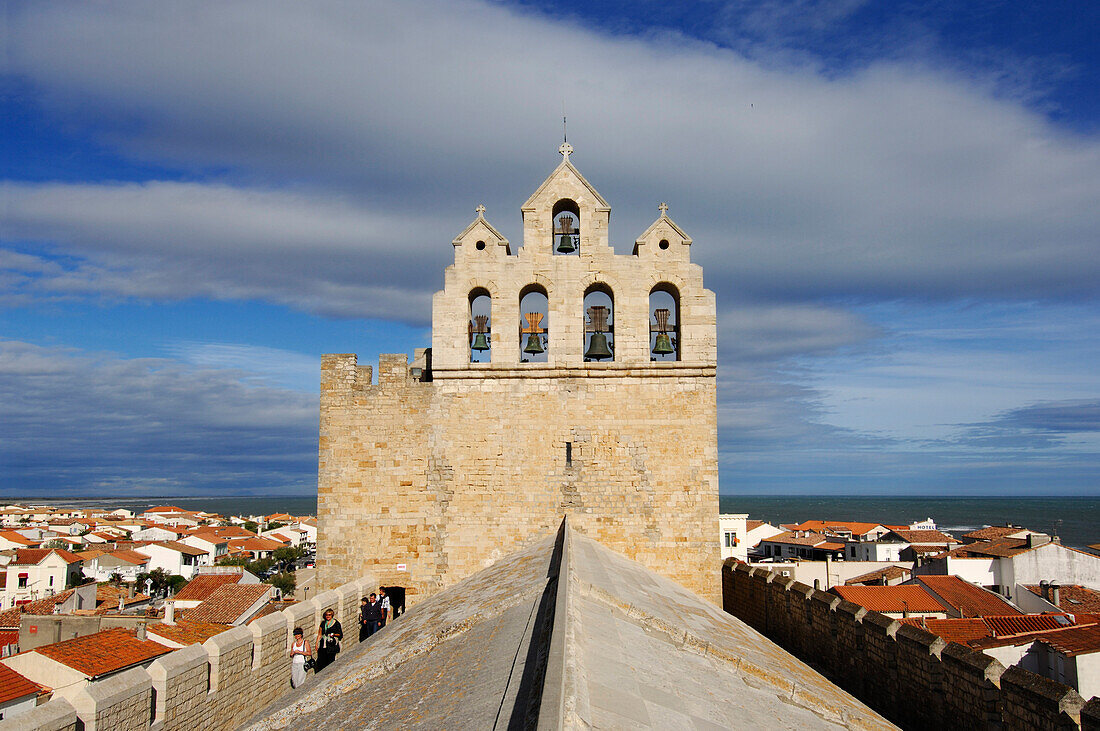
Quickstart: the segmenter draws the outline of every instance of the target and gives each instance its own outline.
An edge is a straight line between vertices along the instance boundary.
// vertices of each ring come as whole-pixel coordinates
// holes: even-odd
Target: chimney
[[[165,601],[165,615],[163,623],[169,625],[175,625],[174,616],[174,601]]]
[[[1051,597],[1050,602],[1060,609],[1060,586],[1057,581],[1052,581],[1049,586]]]
[[[1042,599],[1049,601],[1050,592],[1049,591],[1049,582],[1045,580],[1042,580],[1039,585]]]
[[[1026,545],[1028,548],[1032,548],[1044,545],[1051,542],[1050,536],[1045,534],[1033,533],[1029,533],[1026,537]]]
[[[146,640],[146,622],[139,622],[136,627],[136,636],[138,640]]]

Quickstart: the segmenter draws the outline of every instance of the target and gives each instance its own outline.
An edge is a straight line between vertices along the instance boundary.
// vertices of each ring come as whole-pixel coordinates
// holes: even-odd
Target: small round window
[[[478,240],[475,245],[477,250],[481,251],[485,249],[486,245],[484,241]],[[664,242],[664,243],[667,248],[667,242]]]
[[[662,239],[659,243],[659,248],[662,250],[667,250],[669,247],[669,241],[666,239]]]

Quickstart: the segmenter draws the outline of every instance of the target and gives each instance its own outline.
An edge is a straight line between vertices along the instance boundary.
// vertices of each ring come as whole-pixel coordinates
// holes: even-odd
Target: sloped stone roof
[[[349,648],[325,671],[257,715],[248,729],[381,728],[445,727],[450,729],[529,728],[896,728],[847,693],[737,619],[680,586],[562,526],[558,536],[541,540],[421,603],[365,642]]]

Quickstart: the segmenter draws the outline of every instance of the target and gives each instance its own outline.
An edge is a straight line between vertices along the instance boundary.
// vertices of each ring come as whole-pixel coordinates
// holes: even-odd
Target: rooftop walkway
[[[249,729],[415,728],[479,729],[676,728],[691,729],[748,728],[791,729],[811,728],[890,729],[894,726],[748,626],[671,581],[573,531],[565,521],[557,535],[532,544],[414,607],[382,632],[343,653],[333,665],[244,724]]]

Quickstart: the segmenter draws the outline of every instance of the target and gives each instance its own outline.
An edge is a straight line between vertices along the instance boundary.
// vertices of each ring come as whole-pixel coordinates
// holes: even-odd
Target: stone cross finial
[[[486,209],[484,205],[480,204],[476,207],[475,211],[479,214],[478,215],[479,217],[483,217],[483,215]]]
[[[660,211],[662,216],[663,216],[667,214],[668,207],[667,203],[661,202],[658,207]]]
[[[562,154],[566,161],[568,161],[570,155],[573,151],[573,147],[567,142],[564,142],[559,148],[559,153]]]

